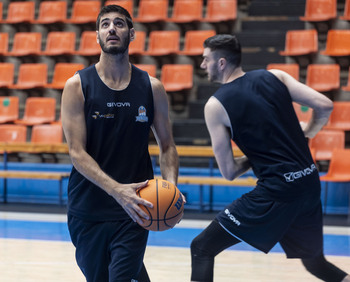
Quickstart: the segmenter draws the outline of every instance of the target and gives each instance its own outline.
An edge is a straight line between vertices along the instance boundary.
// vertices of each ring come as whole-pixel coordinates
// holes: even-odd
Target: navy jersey
[[[154,109],[153,102],[153,96],[150,79],[147,73],[133,66],[130,82],[126,89],[119,91],[109,88],[100,78],[94,65],[79,71],[83,94],[85,99],[84,108],[87,135],[86,146],[87,153],[96,161],[104,172],[120,183],[131,183],[144,181],[153,178],[153,171],[148,149],[148,144],[150,129],[153,122]],[[114,198],[110,196],[103,190],[92,183],[83,176],[73,167],[68,186],[68,212],[83,219],[96,220],[115,220],[129,218],[127,214]]]
[[[249,72],[230,83],[222,85],[214,95],[223,105],[230,119],[232,130],[232,139],[249,159],[253,170],[258,179],[258,184],[256,189],[260,189],[262,194],[273,200],[290,201],[303,194],[320,189],[319,179],[317,169],[312,159],[308,144],[295,113],[289,91],[279,79],[271,73],[265,70],[258,70]]]

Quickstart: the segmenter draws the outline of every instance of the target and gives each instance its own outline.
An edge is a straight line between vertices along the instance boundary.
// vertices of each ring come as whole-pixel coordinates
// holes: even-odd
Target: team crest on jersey
[[[144,106],[140,106],[138,110],[138,116],[136,116],[136,121],[139,122],[148,122],[148,118],[146,114],[146,108]]]

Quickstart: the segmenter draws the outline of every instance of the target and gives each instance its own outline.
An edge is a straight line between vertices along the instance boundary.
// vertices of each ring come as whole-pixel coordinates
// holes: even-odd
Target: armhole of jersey
[[[84,102],[85,102],[86,99],[83,87],[83,84],[81,76],[79,72],[76,72],[77,75],[79,75],[79,77],[81,88],[82,93]]]
[[[215,98],[218,101],[226,114],[226,117],[228,121],[229,125],[229,127],[231,135],[231,139],[233,139],[233,135],[234,137],[232,126],[231,121],[225,107],[224,107],[222,103],[219,99],[214,96],[211,97]]]

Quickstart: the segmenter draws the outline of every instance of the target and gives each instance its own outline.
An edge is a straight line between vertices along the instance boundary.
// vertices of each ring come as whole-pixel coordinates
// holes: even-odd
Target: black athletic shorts
[[[217,215],[217,219],[223,228],[233,236],[266,253],[270,251],[278,241],[284,250],[288,258],[312,258],[323,253],[323,232],[322,209],[319,193],[309,194],[291,202],[280,202],[267,200],[254,189],[233,202]]]
[[[149,232],[131,220],[127,220],[108,222],[95,222],[85,221],[68,214],[68,226],[72,242],[76,248],[76,260],[78,265],[88,281],[128,281],[137,280],[140,271],[143,264],[143,259]]]

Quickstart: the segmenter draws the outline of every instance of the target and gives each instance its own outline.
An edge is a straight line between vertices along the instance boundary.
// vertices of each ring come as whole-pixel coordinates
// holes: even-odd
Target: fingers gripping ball
[[[159,179],[153,179],[149,181],[147,186],[138,190],[137,195],[153,204],[153,208],[149,208],[142,205],[139,206],[150,216],[150,220],[143,219],[143,224],[142,226],[146,229],[153,231],[163,231],[172,228],[179,222],[183,215],[184,207],[184,202],[181,194],[177,187],[173,184],[167,181]]]

